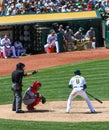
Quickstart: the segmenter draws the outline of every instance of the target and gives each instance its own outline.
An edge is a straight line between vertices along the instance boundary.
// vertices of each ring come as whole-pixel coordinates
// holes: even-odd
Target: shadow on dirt
[[[23,113],[40,113],[51,112],[51,110],[35,110],[31,111],[26,111]]]

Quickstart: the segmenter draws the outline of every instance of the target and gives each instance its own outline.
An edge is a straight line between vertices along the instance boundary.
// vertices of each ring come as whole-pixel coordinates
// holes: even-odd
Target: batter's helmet
[[[74,73],[76,75],[80,75],[81,74],[80,70],[75,70]]]
[[[19,62],[16,66],[16,69],[21,69],[22,70],[25,66],[25,64],[20,62],[20,64]]]

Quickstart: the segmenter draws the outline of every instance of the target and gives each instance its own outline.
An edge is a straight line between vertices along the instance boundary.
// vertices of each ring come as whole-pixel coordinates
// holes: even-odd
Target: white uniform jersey
[[[85,91],[84,92],[83,87],[86,83],[85,78],[81,76],[77,75],[73,77],[72,77],[70,81],[69,80],[69,85],[72,85],[73,88],[69,96],[67,103],[67,107],[66,112],[68,112],[69,114],[71,106],[72,102],[72,101],[75,97],[79,95],[80,96],[85,100],[90,110],[90,112],[94,112],[95,111],[93,106],[90,101],[90,100],[87,95]]]
[[[57,42],[57,34],[51,35],[50,33],[47,38],[47,43],[53,44],[56,40]]]
[[[51,46],[56,46],[56,52],[59,53],[59,44],[57,40],[57,34],[51,35],[53,34],[49,34],[47,38],[47,44],[44,45],[45,50],[48,54],[49,53],[48,48]]]
[[[1,41],[1,45],[8,46],[12,45],[11,44],[11,43],[10,39],[6,39],[4,37]]]
[[[72,77],[69,82],[69,85],[72,85],[73,88],[82,89],[83,89],[83,87],[86,83],[85,78],[79,75],[75,75],[77,76]]]

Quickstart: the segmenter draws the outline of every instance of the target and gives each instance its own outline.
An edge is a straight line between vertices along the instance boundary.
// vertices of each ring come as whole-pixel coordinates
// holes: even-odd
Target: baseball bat
[[[88,92],[86,91],[87,94],[93,98],[100,103],[104,103],[102,101],[94,96]]]

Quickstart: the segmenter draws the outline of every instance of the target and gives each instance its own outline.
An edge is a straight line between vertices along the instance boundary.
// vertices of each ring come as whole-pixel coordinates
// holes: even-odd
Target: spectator
[[[96,0],[95,6],[94,4],[95,9],[99,9],[101,4],[102,4],[101,1],[101,0],[97,1]]]
[[[65,6],[62,6],[62,12],[68,12],[67,5],[63,5]]]
[[[42,8],[44,5],[44,0],[39,0],[37,6],[38,8]]]
[[[105,10],[108,15],[109,15],[109,3],[107,3],[107,7],[105,7]]]
[[[29,5],[30,6],[29,9],[29,14],[35,14],[36,12],[36,5],[34,1],[32,2],[30,2]]]
[[[19,0],[16,4],[16,9],[17,7],[20,11],[23,7],[23,3],[22,0]]]
[[[15,46],[16,53],[19,58],[20,55],[24,55],[22,56],[26,55],[26,50],[23,46],[22,44],[19,40],[18,38],[14,43],[14,48]]]
[[[93,5],[91,1],[88,1],[87,6],[87,11],[89,11],[93,10]]]
[[[9,15],[24,14],[35,13],[37,14],[42,13],[46,13],[63,12],[70,12],[90,10],[95,9],[93,8],[91,7],[95,5],[95,8],[98,9],[99,9],[99,5],[105,1],[101,0],[103,1],[99,0],[100,1],[94,0],[37,0],[39,1],[35,0],[17,0],[13,2],[14,1],[10,1],[6,0],[4,1],[4,5],[8,8],[3,8],[1,11],[1,15]],[[106,2],[105,8],[107,8],[108,2]],[[88,6],[86,9],[87,4]],[[88,4],[91,3],[91,5]],[[14,9],[13,7],[13,6],[15,7]],[[14,5],[12,4],[14,3]],[[14,10],[14,13],[13,11]]]
[[[83,7],[84,9],[84,4],[83,0],[77,0],[76,3],[76,8],[80,10],[84,10]]]
[[[99,9],[98,10],[103,19],[106,17],[106,12],[102,4],[101,4]]]
[[[102,4],[104,9],[107,8],[107,4],[105,0],[102,2]]]
[[[6,51],[8,51],[8,55],[10,58],[11,54],[11,50],[12,52],[12,56],[13,58],[17,58],[15,51],[15,47],[13,46],[12,45],[12,44],[9,38],[8,39],[8,35],[5,35],[3,39],[2,38],[1,42],[3,53],[3,55],[5,59],[7,58],[6,53]]]

